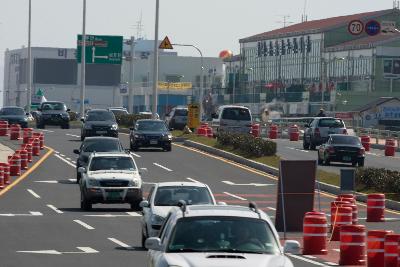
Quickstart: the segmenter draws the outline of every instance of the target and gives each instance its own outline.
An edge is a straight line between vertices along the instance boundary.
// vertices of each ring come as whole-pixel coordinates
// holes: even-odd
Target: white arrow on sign
[[[21,216],[40,216],[44,215],[40,212],[32,211],[30,211],[29,214],[14,214],[10,213],[6,214],[0,214],[0,216],[8,217]]]
[[[222,181],[222,183],[223,183],[234,186],[254,186],[259,187],[268,186],[272,186],[276,184],[267,184],[255,183],[241,184],[237,184],[230,181]]]
[[[81,251],[71,252],[60,252],[56,250],[44,250],[26,251],[17,251],[17,253],[24,253],[43,254],[55,255],[70,254],[89,254],[98,253],[100,252],[96,250],[89,247],[77,247],[78,251],[79,250]]]

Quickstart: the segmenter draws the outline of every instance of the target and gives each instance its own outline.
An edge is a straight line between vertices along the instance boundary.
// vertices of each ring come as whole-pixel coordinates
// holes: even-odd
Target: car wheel
[[[364,167],[364,159],[362,159],[358,161],[358,166],[360,167]]]
[[[310,150],[315,150],[316,148],[316,146],[311,140],[310,145]]]
[[[172,150],[172,146],[170,144],[169,146],[165,146],[164,149],[165,151],[170,152]]]
[[[76,179],[76,183],[79,184],[81,177],[81,173],[77,171]]]
[[[147,239],[145,234],[144,233],[142,229],[142,233],[141,242],[142,248],[146,249],[145,248],[145,243],[146,239]]]
[[[81,135],[80,140],[83,141],[84,141],[85,137],[84,135]]]
[[[82,191],[81,194],[81,209],[85,211],[90,211],[92,208],[92,204],[86,197],[83,193]]]
[[[306,142],[305,137],[303,137],[303,149],[305,150],[309,150],[310,148],[310,144]]]
[[[330,165],[330,161],[328,157],[325,155],[324,158],[324,163],[327,167],[328,166]]]

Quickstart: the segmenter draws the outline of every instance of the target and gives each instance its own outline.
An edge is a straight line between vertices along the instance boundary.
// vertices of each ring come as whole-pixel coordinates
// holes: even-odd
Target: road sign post
[[[374,20],[370,20],[370,21],[366,23],[365,28],[365,32],[370,36],[374,36],[380,33],[381,31],[381,25],[378,21]]]
[[[352,20],[348,25],[348,30],[350,34],[355,35],[360,35],[364,30],[364,25],[362,21],[358,20]]]
[[[200,123],[200,106],[197,104],[191,104],[189,105],[188,106],[188,126],[190,129],[194,129],[198,127]]]

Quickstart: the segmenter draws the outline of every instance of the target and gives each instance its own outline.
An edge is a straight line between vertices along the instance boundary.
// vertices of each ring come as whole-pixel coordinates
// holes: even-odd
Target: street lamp
[[[82,118],[85,114],[85,81],[86,55],[86,4],[86,0],[83,0],[83,14],[82,29],[82,33],[81,54],[81,79],[80,104],[80,112]]]
[[[32,87],[32,63],[31,44],[31,0],[29,0],[29,5],[28,24],[28,58],[27,75],[28,73],[27,82],[27,106],[26,111],[29,112],[31,111],[31,97],[32,91],[31,93]]]
[[[156,7],[155,28],[154,49],[153,75],[153,87],[152,112],[153,118],[156,118],[157,111],[158,97],[158,57],[159,53],[158,48],[158,41],[159,21],[159,0],[156,0]]]

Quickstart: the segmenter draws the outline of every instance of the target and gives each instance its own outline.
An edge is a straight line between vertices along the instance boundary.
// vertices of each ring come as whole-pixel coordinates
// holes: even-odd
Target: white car
[[[89,210],[92,208],[92,204],[101,203],[129,203],[132,209],[136,210],[140,209],[139,205],[142,200],[142,181],[136,164],[133,158],[130,154],[122,152],[112,153],[97,153],[95,152],[90,155],[87,167],[79,167],[78,170],[82,175],[80,180],[81,202],[81,208],[84,210]]]
[[[183,202],[180,208],[175,208],[169,213],[158,237],[151,237],[146,240],[145,245],[148,250],[148,266],[155,267],[202,267],[206,266],[233,267],[249,266],[254,267],[293,267],[292,262],[283,253],[299,254],[300,246],[297,241],[286,241],[283,249],[280,245],[278,234],[269,217],[252,203],[248,207],[238,206],[187,206]]]
[[[147,200],[143,200],[140,204],[143,210],[142,223],[142,246],[144,247],[145,238],[157,236],[166,216],[172,207],[177,206],[179,201],[183,200],[190,205],[216,205],[216,202],[210,189],[206,184],[191,182],[164,182],[155,184],[150,190]]]

